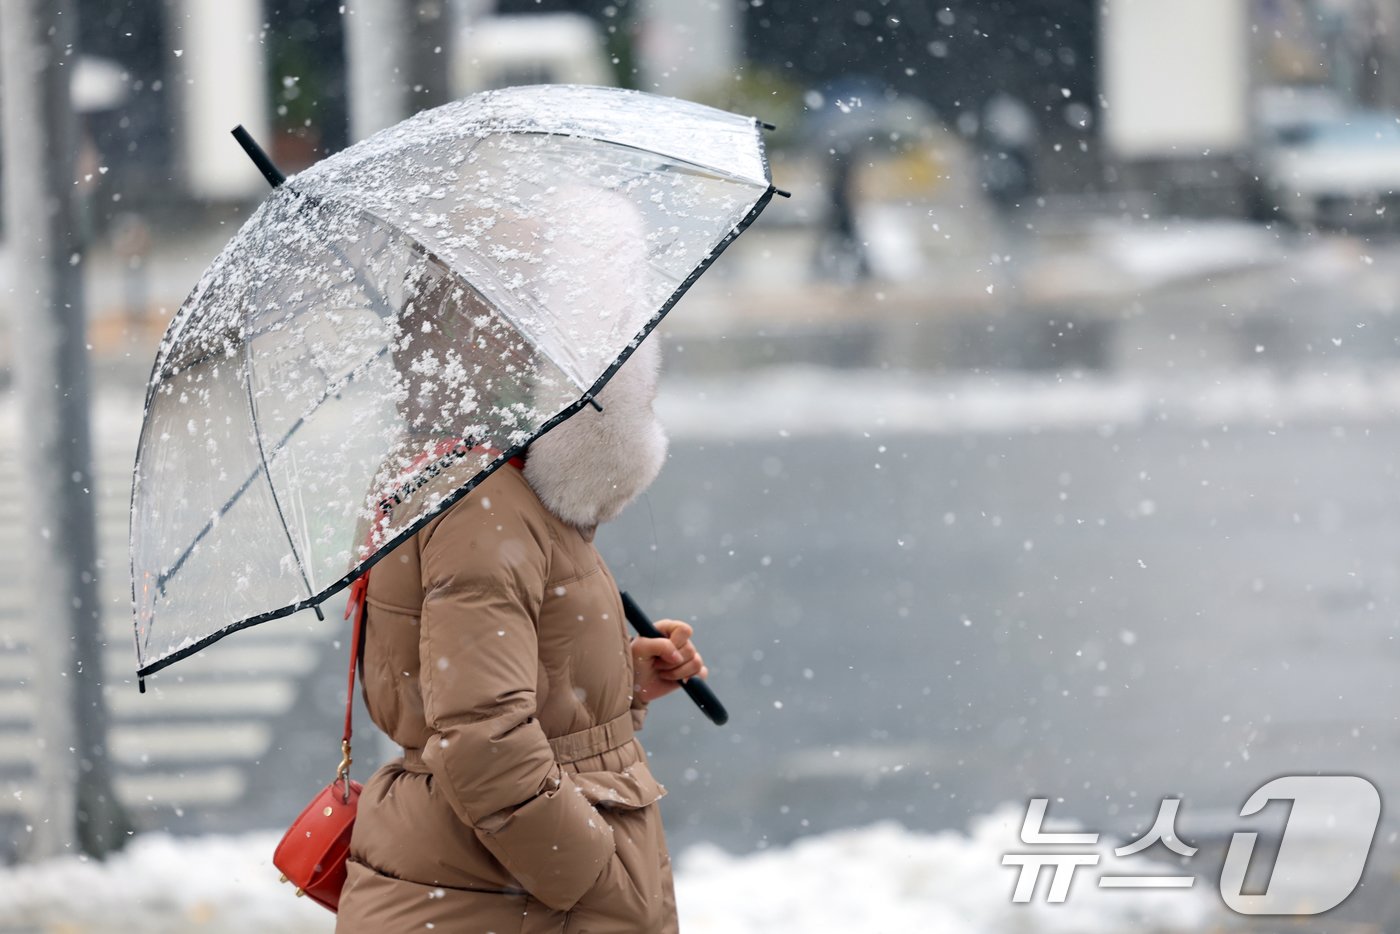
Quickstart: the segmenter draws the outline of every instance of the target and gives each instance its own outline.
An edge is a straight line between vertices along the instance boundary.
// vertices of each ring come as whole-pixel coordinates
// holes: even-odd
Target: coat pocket
[[[614,828],[616,852],[594,885],[568,914],[565,928],[566,934],[672,934],[677,928],[674,895],[659,810],[652,805],[636,808],[604,808],[600,811]]]
[[[571,778],[587,800],[599,809],[639,809],[653,803],[666,794],[666,790],[654,777],[644,759],[618,771],[586,771],[574,773]]]

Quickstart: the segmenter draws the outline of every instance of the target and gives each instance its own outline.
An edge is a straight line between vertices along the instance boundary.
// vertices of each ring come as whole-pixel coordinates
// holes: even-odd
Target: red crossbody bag
[[[346,616],[355,615],[351,644],[341,761],[334,780],[317,794],[291,825],[274,852],[273,863],[282,873],[282,881],[296,885],[296,896],[305,896],[335,913],[348,872],[346,866],[355,816],[362,785],[350,779],[353,696],[359,657],[362,646],[368,576],[367,572],[352,585]]]

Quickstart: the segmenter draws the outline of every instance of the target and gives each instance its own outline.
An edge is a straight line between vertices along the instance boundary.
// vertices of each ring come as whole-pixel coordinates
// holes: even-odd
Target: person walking
[[[404,750],[370,777],[360,799],[336,930],[341,934],[431,930],[450,934],[672,932],[679,930],[671,869],[658,803],[665,790],[652,775],[637,734],[650,702],[674,691],[681,679],[708,674],[687,624],[669,619],[656,624],[666,638],[628,638],[617,585],[592,542],[597,526],[613,518],[652,482],[665,460],[667,439],[652,410],[660,360],[654,340],[644,341],[599,394],[602,412],[586,407],[532,443],[525,459],[501,468],[375,565],[368,583],[362,671],[363,694],[372,720]]]

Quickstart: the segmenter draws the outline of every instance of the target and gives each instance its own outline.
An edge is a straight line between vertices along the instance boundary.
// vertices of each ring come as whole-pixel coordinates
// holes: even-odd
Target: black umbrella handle
[[[679,681],[683,690],[708,718],[717,725],[724,725],[728,720],[729,714],[705,681],[697,676]],[[665,638],[642,609],[625,591],[620,594],[627,619],[640,636],[651,638]]]

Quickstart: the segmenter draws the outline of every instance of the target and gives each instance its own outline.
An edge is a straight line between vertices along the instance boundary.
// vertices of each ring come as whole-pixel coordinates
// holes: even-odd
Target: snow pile
[[[710,846],[693,847],[678,857],[677,898],[686,934],[754,934],[937,931],[941,934],[992,934],[1029,931],[1072,934],[1201,930],[1217,911],[1212,889],[1142,891],[1097,889],[1095,879],[1100,871],[1150,873],[1153,867],[1141,859],[1117,860],[1104,842],[1099,866],[1078,869],[1066,903],[1049,905],[1043,901],[1049,870],[1043,871],[1035,900],[1025,905],[1010,902],[1017,870],[1001,865],[1002,854],[1026,850],[1017,838],[1025,808],[1010,805],[973,822],[971,833],[917,834],[890,823],[812,836],[785,847],[737,857]],[[143,835],[106,863],[70,858],[0,870],[0,931],[56,930],[79,932],[330,932],[333,916],[281,885],[270,858],[278,836],[267,832],[233,837],[176,838],[160,834]]]
[[[931,835],[913,833],[891,822],[804,838],[788,847],[735,858],[707,844],[691,848],[678,860],[677,894],[683,929],[689,934],[874,934],[901,931],[936,931],[942,934],[996,934],[1033,931],[1042,934],[1116,934],[1202,930],[1219,917],[1218,900],[1206,882],[1184,890],[1098,889],[1097,879],[1100,874],[1179,875],[1183,871],[1137,858],[1125,860],[1112,855],[1112,842],[1101,838],[1099,866],[1076,869],[1066,902],[1049,905],[1045,900],[1051,868],[1042,869],[1033,900],[1016,905],[1010,897],[1020,868],[1002,866],[1002,855],[1030,851],[1017,837],[1025,817],[1025,806],[1006,805],[972,822],[970,836],[949,831]],[[1084,854],[1087,847],[1063,848]],[[1054,847],[1035,849],[1049,854]]]
[[[292,887],[281,883],[270,858],[281,834],[266,832],[235,836],[176,837],[156,833],[137,836],[128,847],[105,862],[66,856],[39,864],[0,868],[0,932],[61,931],[67,934],[117,934],[193,932],[259,932],[263,934],[297,934],[333,931],[334,919],[322,908],[294,895]]]
[[[1093,235],[1097,252],[1135,280],[1141,288],[1159,287],[1179,280],[1216,274],[1279,262],[1285,258],[1285,250],[1274,233],[1257,225],[1227,221],[1193,221],[1189,223],[1165,224],[1155,227],[1106,222],[1095,225]]]

